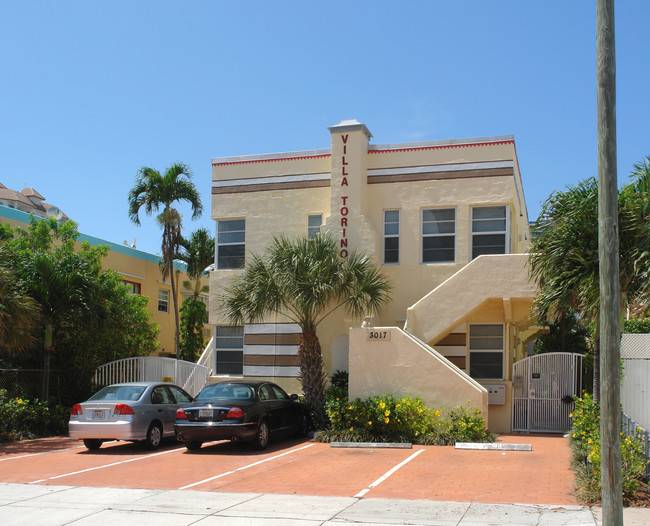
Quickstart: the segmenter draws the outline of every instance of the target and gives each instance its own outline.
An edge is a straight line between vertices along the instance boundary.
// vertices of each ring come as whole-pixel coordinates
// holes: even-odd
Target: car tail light
[[[76,404],[72,407],[70,415],[81,415],[82,413],[82,409],[80,404]]]
[[[187,415],[186,414],[182,408],[178,408],[176,412],[175,417],[177,419],[187,419]]]
[[[225,418],[228,419],[234,419],[243,418],[244,414],[241,408],[237,407],[232,407],[228,412]]]
[[[114,414],[125,415],[131,415],[135,414],[133,410],[129,405],[125,404],[116,404],[116,405],[114,409]]]

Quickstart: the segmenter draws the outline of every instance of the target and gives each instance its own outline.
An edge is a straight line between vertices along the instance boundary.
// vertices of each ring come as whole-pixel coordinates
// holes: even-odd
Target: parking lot
[[[98,451],[87,451],[80,442],[65,437],[35,440],[0,445],[0,482],[32,484],[222,492],[234,493],[245,492],[326,496],[440,500],[449,501],[536,504],[577,504],[572,492],[573,477],[569,467],[569,451],[565,440],[557,436],[506,435],[501,437],[500,442],[532,444],[532,451],[491,451],[457,450],[451,447],[415,446],[411,449],[355,448],[343,449],[309,440],[274,441],[264,452],[250,450],[245,444],[222,442],[207,444],[199,451],[191,452],[174,441],[167,442],[157,451],[149,451],[137,444],[118,442],[105,443]]]

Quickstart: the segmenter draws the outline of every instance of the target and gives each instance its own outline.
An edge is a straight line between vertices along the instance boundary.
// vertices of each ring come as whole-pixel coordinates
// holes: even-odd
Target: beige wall
[[[432,408],[451,408],[462,405],[479,409],[488,424],[488,395],[486,389],[453,366],[441,355],[434,350],[421,345],[400,329],[388,327],[373,327],[372,329],[358,328],[350,328],[350,373],[349,396],[350,400],[389,393],[399,396],[421,397],[425,405]],[[388,334],[385,340],[370,339],[370,334]]]
[[[484,318],[507,326],[506,372],[510,370],[514,356],[521,356],[523,346],[514,334],[528,329],[527,315],[533,291],[528,283],[524,267],[525,256],[483,256],[471,262],[471,211],[474,206],[502,205],[507,208],[509,217],[508,234],[509,253],[524,254],[530,243],[528,221],[513,137],[507,137],[390,145],[369,145],[370,134],[364,125],[355,121],[344,121],[330,128],[332,149],[213,159],[212,219],[246,219],[246,257],[263,252],[274,235],[306,236],[308,214],[322,213],[324,217],[323,231],[333,236],[348,251],[359,249],[374,256],[394,285],[392,300],[388,308],[374,319],[374,326],[403,326],[409,307],[414,306],[414,312],[409,314],[409,328],[430,345],[459,327]],[[421,264],[422,209],[440,207],[456,209],[455,263]],[[346,337],[349,327],[359,327],[362,322],[338,313],[318,327],[327,373],[332,372],[346,362]],[[383,212],[390,209],[400,209],[400,264],[383,265]],[[214,326],[228,323],[218,309],[218,297],[239,270],[217,270],[210,277],[210,321]],[[498,430],[509,428],[509,410],[490,406],[490,418]],[[386,354],[385,362],[405,370],[418,369],[418,361],[408,364]],[[481,271],[470,279],[462,270],[473,265]],[[426,300],[427,295],[439,286],[443,293],[430,302]],[[275,377],[284,387],[295,385],[295,379]],[[417,381],[418,388],[429,389],[431,384]],[[267,322],[287,322],[283,318],[275,316]],[[350,335],[349,348],[360,343]],[[365,374],[378,373],[370,363]],[[349,365],[352,373],[354,358],[350,356]],[[448,279],[453,286],[444,287]]]

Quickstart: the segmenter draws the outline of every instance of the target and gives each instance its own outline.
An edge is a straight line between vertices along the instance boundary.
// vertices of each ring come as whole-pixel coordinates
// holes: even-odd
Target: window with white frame
[[[244,267],[245,257],[245,219],[238,219],[234,220],[219,220],[217,223],[217,240],[216,253],[217,269],[238,269]]]
[[[313,238],[320,233],[321,226],[323,221],[323,214],[308,214],[307,231],[307,235],[309,239]]]
[[[243,375],[243,358],[244,336],[243,326],[217,326],[215,329],[215,335],[216,375]]]
[[[504,254],[508,253],[508,235],[507,237],[509,219],[508,214],[508,210],[506,206],[482,206],[482,207],[472,207],[472,248],[471,246],[472,259],[484,254]]]
[[[447,263],[455,261],[456,210],[452,208],[444,209],[422,209],[422,263]]]
[[[471,324],[469,327],[469,374],[472,378],[479,379],[495,379],[499,380],[504,379],[504,328],[503,324]]]
[[[400,210],[385,210],[383,220],[383,260],[384,264],[399,264],[399,252],[400,230]]]
[[[158,312],[165,312],[165,313],[169,312],[169,296],[170,298],[169,290],[163,289],[159,289],[158,308]]]

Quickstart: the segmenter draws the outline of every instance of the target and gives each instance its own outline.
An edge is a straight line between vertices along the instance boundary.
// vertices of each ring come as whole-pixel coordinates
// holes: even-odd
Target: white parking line
[[[76,446],[74,447],[66,448],[47,451],[36,453],[28,454],[0,459],[0,462],[24,458],[34,456],[46,454],[70,450],[83,448],[85,446]]]
[[[140,460],[151,458],[169,453],[185,450],[185,448],[183,447],[157,453],[149,454],[145,456],[137,457],[125,460],[81,470],[41,479],[30,482],[30,484],[35,484],[49,480],[52,480],[74,475],[110,467]]]
[[[388,471],[378,479],[372,483],[365,489],[356,494],[355,497],[360,498],[362,497],[372,489],[380,484],[402,467],[419,455],[425,451],[425,449],[420,449],[412,454],[406,459]]]
[[[213,480],[250,468],[275,459],[291,454],[295,452],[300,451],[313,446],[315,444],[309,444],[299,448],[288,451],[281,454],[258,461],[220,474],[191,484],[186,485],[177,489],[183,490],[200,485]]]

